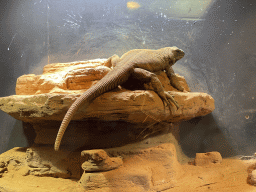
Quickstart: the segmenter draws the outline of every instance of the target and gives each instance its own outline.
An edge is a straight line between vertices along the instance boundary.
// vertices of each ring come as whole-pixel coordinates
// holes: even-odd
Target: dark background
[[[128,50],[138,48],[148,48],[155,49],[167,46],[176,46],[184,50],[187,55],[174,66],[174,70],[185,77],[192,91],[200,91],[208,93],[215,99],[216,110],[211,114],[182,123],[180,129],[180,143],[185,153],[190,156],[194,156],[198,152],[218,150],[224,156],[239,155],[250,155],[256,152],[256,125],[256,46],[256,4],[253,0],[249,1],[217,0],[213,2],[210,8],[206,10],[204,15],[196,18],[165,17],[161,15],[161,10],[154,12],[146,6],[141,6],[138,10],[130,11],[126,8],[126,1],[112,1],[108,0],[96,1],[81,1],[77,0],[71,1],[46,0],[18,1],[0,1],[0,80],[1,84],[0,95],[2,97],[15,94],[15,86],[17,78],[22,75],[31,73],[38,74],[42,73],[43,66],[49,63],[62,62],[100,58],[106,58],[114,54],[121,55]],[[17,146],[22,147],[28,145],[34,137],[34,133],[23,130],[21,122],[0,111],[0,153]],[[142,0],[140,5],[147,5],[149,1]]]

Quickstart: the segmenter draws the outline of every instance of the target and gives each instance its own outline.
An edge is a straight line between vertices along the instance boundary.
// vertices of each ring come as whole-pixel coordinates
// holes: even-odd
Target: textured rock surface
[[[22,120],[26,127],[32,127],[36,133],[35,144],[43,144],[44,147],[32,147],[27,150],[23,149],[17,149],[0,156],[0,177],[5,178],[30,176],[70,178],[77,180],[88,191],[158,191],[163,191],[175,186],[177,181],[183,172],[177,160],[176,148],[171,143],[175,143],[179,156],[184,156],[177,144],[178,132],[178,122],[211,113],[214,109],[214,99],[206,93],[181,93],[171,87],[168,78],[164,72],[157,74],[166,91],[170,91],[180,106],[179,110],[174,110],[170,112],[168,108],[163,106],[162,101],[155,92],[151,90],[151,84],[142,84],[133,81],[130,88],[137,91],[129,90],[119,87],[112,91],[104,94],[94,100],[88,108],[80,108],[70,123],[62,142],[62,150],[58,152],[53,151],[52,145],[45,147],[53,143],[62,119],[70,106],[84,91],[99,80],[111,69],[102,65],[105,60],[95,60],[93,61],[53,64],[45,66],[43,74],[38,76],[32,75],[24,75],[17,80],[16,95],[0,98],[0,109],[17,119]],[[80,188],[75,183],[72,187],[67,181],[67,186],[52,187],[50,191],[75,191]],[[110,148],[103,150],[84,151],[81,158],[80,153],[70,152],[79,147],[84,147],[81,149]],[[188,87],[184,78],[179,76],[181,84],[189,91]],[[55,185],[58,181],[47,180]],[[156,136],[148,139],[149,135]],[[152,144],[153,139],[158,141]],[[139,143],[132,143],[143,140]],[[118,148],[115,146],[124,146]]]
[[[95,118],[103,120],[122,120],[133,123],[148,122],[155,122],[155,118],[159,121],[177,122],[179,121],[191,119],[198,116],[203,116],[211,113],[214,109],[214,101],[211,96],[205,93],[190,93],[172,92],[172,94],[180,106],[180,109],[171,114],[168,108],[163,106],[161,99],[152,91],[144,91],[140,90],[134,91],[125,91],[121,90],[116,92],[108,92],[97,98],[93,102],[89,107],[85,109],[81,107],[73,118],[73,120],[81,120],[91,118]],[[12,96],[0,98],[0,109],[17,119],[26,122],[38,122],[48,120],[54,120],[61,121],[70,106],[81,94],[72,94],[68,95],[64,94],[40,94],[42,95],[22,96],[14,95]]]
[[[46,93],[69,93],[68,90],[76,90],[87,89],[96,81],[101,79],[104,75],[110,71],[110,68],[101,65],[106,61],[103,59],[95,59],[97,60],[84,61],[80,61],[68,63],[63,63],[49,64],[44,67],[43,75],[37,75],[31,74],[22,76],[17,79],[16,90],[16,95],[32,95]]]
[[[208,152],[206,153],[197,153],[196,156],[195,161],[195,165],[199,166],[203,166],[211,164],[218,164],[222,162],[222,157],[220,153],[218,152]]]
[[[124,165],[117,169],[105,172],[84,173],[79,181],[84,188],[88,191],[95,191],[99,190],[106,191],[122,191],[126,192],[133,191],[162,191],[171,188],[175,186],[178,178],[183,174],[183,171],[180,164],[178,163],[175,148],[173,144],[163,144],[156,147],[150,148],[143,150],[139,150],[129,151],[129,154],[119,153],[124,159]],[[109,149],[109,154],[116,154],[118,151],[113,150]]]
[[[174,124],[166,123],[162,122],[145,126],[144,124],[132,124],[121,121],[72,121],[63,138],[62,143],[61,150],[65,149],[72,150],[82,147],[81,150],[88,149],[110,148],[122,146],[131,143],[137,142],[146,138],[153,135],[162,134],[168,134],[170,138],[170,135],[167,133],[173,134],[178,137],[178,131],[179,129],[178,124]],[[36,131],[36,137],[34,143],[42,145],[49,145],[53,146],[56,137],[60,122],[49,122],[44,124],[34,124],[34,128]],[[169,142],[173,142],[173,140],[169,138],[162,139],[162,143]]]
[[[53,149],[48,147],[32,147],[27,149],[25,148],[20,148],[16,147],[0,155],[0,162],[2,162],[4,166],[1,168],[6,169],[6,173],[10,172],[15,171],[20,175],[26,176],[28,175],[41,176],[47,176],[65,178],[75,178],[79,179],[81,175],[80,170],[80,161],[79,152],[74,153],[66,152],[55,153]]]
[[[252,185],[256,186],[256,161],[255,159],[251,159],[249,160],[244,160],[244,163],[245,161],[248,165],[248,166],[247,173],[248,171],[247,183]]]
[[[56,152],[50,147],[35,147],[27,149],[23,148],[15,148],[0,155],[1,167],[7,170],[2,174],[2,178],[9,178],[12,174],[14,178],[19,177],[39,176],[41,177],[45,176],[55,178],[55,177],[64,178],[70,177],[77,181],[81,177],[79,181],[82,186],[88,191],[133,191],[137,192],[144,191],[161,191],[175,186],[178,178],[180,178],[183,173],[181,166],[178,162],[175,147],[173,144],[160,144],[162,145],[148,147],[148,145],[138,148],[138,145],[134,145],[108,149],[104,150],[92,150],[82,152],[82,156],[78,153],[70,154],[70,152]],[[106,160],[124,162],[114,169],[104,170],[99,170],[96,172],[81,171],[81,166],[84,160],[102,161]],[[4,180],[0,180],[0,186],[2,186]],[[54,190],[58,192],[62,190]]]
[[[26,122],[38,122],[48,120],[62,121],[65,114],[73,102],[88,88],[99,80],[111,69],[102,65],[105,60],[95,60],[91,61],[67,63],[51,64],[44,67],[44,73],[37,76],[33,75],[24,75],[17,79],[16,95],[0,98],[0,109],[17,119]],[[172,91],[171,93],[180,106],[180,110],[176,110],[175,105],[172,113],[168,108],[164,106],[161,100],[155,92],[150,90],[143,90],[129,91],[125,89],[119,88],[104,94],[94,100],[92,104],[87,108],[81,107],[73,118],[73,120],[82,120],[90,118],[96,118],[100,120],[123,120],[127,122],[136,123],[142,122],[147,123],[158,121],[176,122],[193,118],[199,116],[203,116],[211,113],[214,109],[214,99],[209,95],[205,93],[184,93],[176,91],[170,84],[166,74],[163,72],[157,75],[166,91]],[[185,87],[185,90],[190,91],[184,78],[179,76],[181,84]],[[150,84],[145,84],[139,89],[151,89]],[[139,84],[133,82],[132,84]]]
[[[111,192],[115,191],[126,192],[144,192],[148,189],[154,189],[150,191],[179,192],[203,192],[207,191],[230,192],[242,192],[240,191],[250,192],[255,191],[255,186],[247,184],[246,180],[249,171],[248,183],[252,175],[254,179],[254,173],[251,174],[255,167],[255,161],[248,171],[248,166],[245,160],[231,159],[233,158],[223,159],[222,164],[210,164],[207,166],[195,166],[186,163],[173,168],[178,171],[178,176],[173,175],[171,180],[169,176],[175,163],[170,162],[168,159],[175,159],[175,157],[170,156],[172,147],[167,147],[169,144],[163,145],[159,144],[155,146],[150,145],[157,138],[148,138],[142,142],[128,145],[123,147],[109,149],[105,150],[109,156],[113,157],[122,156],[124,164],[117,169],[106,172],[90,173],[84,174],[83,181],[87,181],[88,176],[92,176],[90,182],[87,183],[83,182],[84,186],[89,190],[85,190],[79,183],[79,179],[75,178],[72,179],[54,178],[53,175],[45,176],[26,175],[27,171],[26,156],[27,148],[15,148],[0,155],[0,170],[0,191],[7,192],[26,192],[30,191],[37,192],[51,191],[58,192],[80,192],[84,191],[103,192]],[[64,159],[69,159],[72,165],[79,164],[74,162],[76,158],[80,159],[80,151],[75,155],[70,154],[68,151],[64,153],[60,151],[56,154],[51,147],[45,148],[32,148],[33,151],[43,150],[44,151],[52,151],[55,158],[61,161],[60,153],[63,153]],[[77,171],[74,171],[78,168],[71,167],[69,170],[72,174],[78,172],[79,177],[83,174],[80,163]],[[170,137],[170,135],[162,135],[158,142],[166,141],[165,137]],[[179,149],[176,145],[178,158],[179,160]],[[43,155],[43,161],[47,161],[47,157]],[[95,185],[102,186],[102,188],[95,188]],[[165,162],[169,169],[165,168],[164,164]],[[174,187],[168,189],[171,185]],[[150,177],[153,180],[149,181]]]
[[[98,172],[107,171],[119,168],[123,163],[122,159],[119,157],[109,157],[105,151],[100,149],[98,150],[85,150],[81,152],[81,156],[84,157],[85,161],[82,165],[82,169],[86,172]]]
[[[256,170],[253,170],[252,172],[248,174],[248,183],[252,185],[256,185]]]

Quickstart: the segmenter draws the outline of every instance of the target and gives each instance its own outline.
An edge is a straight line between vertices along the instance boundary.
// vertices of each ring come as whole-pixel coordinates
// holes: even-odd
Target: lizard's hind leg
[[[171,95],[166,91],[164,91],[162,84],[156,75],[156,74],[153,73],[143,69],[139,68],[135,68],[132,74],[132,78],[137,79],[144,82],[145,83],[151,82],[151,84],[154,90],[159,96],[163,102],[164,103],[166,103],[170,110],[171,111],[173,112],[172,108],[172,104],[170,103],[173,103],[177,108],[178,110],[179,106],[178,104]]]
[[[113,69],[120,60],[119,56],[115,54],[114,55],[108,58],[103,65],[110,68],[113,67]]]

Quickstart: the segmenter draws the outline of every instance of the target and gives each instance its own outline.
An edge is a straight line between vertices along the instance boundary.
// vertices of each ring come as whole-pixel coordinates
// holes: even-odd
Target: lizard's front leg
[[[170,110],[171,111],[172,111],[172,107],[171,102],[177,107],[178,110],[179,106],[178,104],[170,94],[166,91],[164,91],[162,84],[155,74],[146,70],[139,68],[135,68],[132,74],[132,78],[137,79],[146,83],[151,82],[152,86],[154,90],[159,96],[162,99],[163,103],[166,103]]]
[[[174,72],[173,68],[171,67],[173,66],[169,66],[166,70],[166,73],[169,79],[172,86],[180,91],[185,92],[187,92],[184,88],[180,83],[175,73]]]

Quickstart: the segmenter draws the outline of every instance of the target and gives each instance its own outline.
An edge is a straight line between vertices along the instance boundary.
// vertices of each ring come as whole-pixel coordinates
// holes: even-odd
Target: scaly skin
[[[102,78],[98,83],[91,87],[82,94],[71,106],[67,112],[62,122],[56,138],[55,145],[54,147],[57,152],[59,149],[60,143],[66,129],[73,116],[77,110],[82,104],[88,107],[93,100],[104,93],[109,91],[121,85],[127,81],[129,77],[137,78],[146,82],[151,82],[152,86],[154,90],[159,96],[168,106],[171,111],[171,101],[178,108],[180,107],[177,103],[169,93],[164,91],[161,83],[154,73],[156,72],[165,70],[170,81],[172,85],[180,91],[184,91],[184,89],[175,79],[176,77],[172,67],[173,64],[184,56],[184,52],[176,47],[168,47],[156,50],[144,49],[138,49],[132,50],[126,53],[120,58],[115,54],[106,61],[105,66],[109,67],[113,66],[115,68]]]

